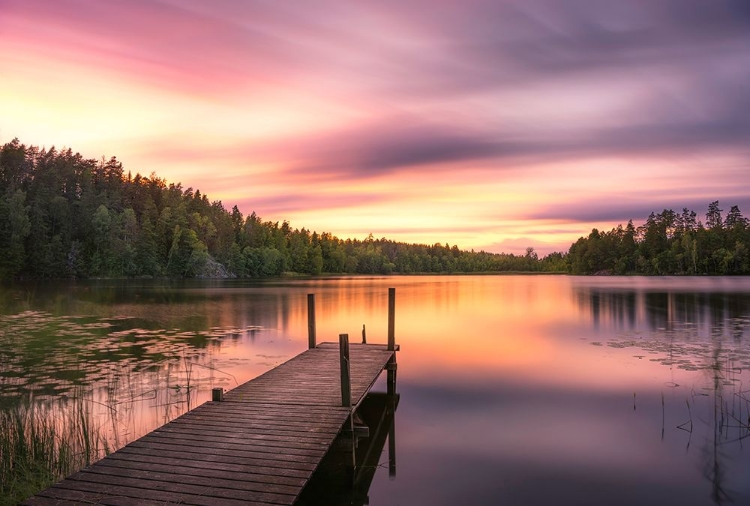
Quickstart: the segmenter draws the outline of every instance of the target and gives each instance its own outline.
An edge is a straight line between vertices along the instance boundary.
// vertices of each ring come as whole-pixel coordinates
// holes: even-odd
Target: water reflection
[[[750,456],[742,449],[748,435],[750,364],[747,347],[750,318],[750,278],[591,278],[532,276],[415,277],[283,280],[257,284],[234,280],[219,282],[98,282],[55,285],[19,285],[1,288],[0,347],[0,398],[30,393],[37,397],[59,398],[79,385],[90,389],[91,406],[101,405],[101,423],[115,426],[121,443],[209,398],[211,386],[232,387],[303,351],[307,345],[306,293],[316,293],[318,341],[335,341],[341,332],[357,337],[366,324],[368,343],[385,343],[387,332],[387,287],[397,288],[396,333],[399,345],[399,390],[403,399],[399,409],[398,478],[389,480],[386,457],[380,454],[368,493],[370,504],[673,504],[750,503]]]
[[[714,358],[733,363],[733,367],[750,368],[750,354],[745,346],[750,330],[750,294],[739,292],[724,292],[719,290],[724,279],[696,278],[694,283],[700,292],[686,292],[678,286],[668,291],[662,285],[658,291],[652,282],[645,281],[625,289],[621,286],[612,287],[605,284],[574,286],[575,297],[580,311],[590,312],[592,325],[609,339],[607,343],[610,347],[626,347],[639,348],[649,353],[660,354],[654,361],[688,370],[714,369]]]
[[[611,331],[607,345],[616,348],[637,348],[654,356],[649,360],[673,368],[701,372],[701,376],[691,378],[690,393],[685,397],[686,419],[673,427],[688,434],[685,451],[690,451],[694,434],[699,434],[698,439],[702,474],[711,486],[710,498],[715,505],[734,502],[735,495],[744,493],[732,490],[731,480],[733,460],[737,459],[736,450],[750,434],[750,402],[743,387],[744,372],[750,367],[750,356],[746,344],[750,327],[750,295],[741,289],[745,285],[736,284],[729,291],[723,278],[699,278],[692,280],[690,292],[682,284],[669,281],[656,286],[651,280],[637,281],[626,290],[618,281],[613,288],[605,282],[594,285],[574,286],[579,310],[590,311],[592,326]],[[665,386],[677,389],[681,384],[669,381]],[[661,435],[663,441],[665,432],[663,413]],[[664,413],[664,397],[662,393],[662,409]]]
[[[111,392],[111,385],[142,371],[149,372],[159,371],[162,365],[168,376],[172,374],[178,383],[173,387],[188,394],[196,385],[190,385],[193,363],[208,368],[206,364],[225,341],[236,341],[261,330],[258,326],[244,329],[213,327],[203,331],[158,328],[153,322],[124,317],[103,319],[88,317],[65,317],[37,311],[27,311],[16,315],[0,316],[0,355],[3,365],[0,375],[0,404],[27,395],[38,397],[68,396],[79,387],[106,383]]]
[[[396,477],[395,415],[399,402],[399,395],[370,392],[362,402],[357,411],[357,416],[362,427],[368,427],[368,435],[354,440],[355,448],[356,468],[352,468],[351,450],[352,444],[351,434],[344,432],[339,436],[305,488],[295,505],[300,506],[325,504],[331,506],[356,505],[360,506],[370,504],[368,493],[376,472],[387,465],[382,458],[386,440],[388,440],[387,464],[389,475],[392,479]]]
[[[731,336],[735,340],[746,338],[750,329],[750,295],[740,291],[725,291],[725,280],[721,278],[694,278],[690,292],[681,283],[671,287],[669,282],[658,286],[648,279],[633,278],[634,282],[624,287],[622,283],[611,285],[601,282],[593,284],[580,282],[573,285],[576,301],[581,311],[589,312],[593,326],[620,331],[646,328],[650,330],[684,330],[684,326],[695,326],[697,330]]]

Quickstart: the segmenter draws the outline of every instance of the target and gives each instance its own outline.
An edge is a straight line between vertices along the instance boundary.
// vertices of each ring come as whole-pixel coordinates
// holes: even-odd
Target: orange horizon
[[[649,212],[687,207],[702,215],[711,200],[749,210],[746,139],[750,132],[743,84],[750,76],[744,61],[750,52],[750,35],[729,8],[706,8],[704,24],[669,15],[649,6],[617,6],[607,1],[589,9],[506,0],[491,6],[442,4],[438,10],[414,4],[361,6],[331,1],[325,7],[260,5],[228,0],[212,6],[191,0],[178,5],[147,0],[103,5],[92,0],[63,2],[8,0],[0,10],[0,65],[9,70],[0,82],[0,143],[17,138],[26,145],[68,147],[88,158],[117,156],[127,171],[183,183],[244,212],[345,238],[385,237],[402,242],[454,244],[463,249],[522,254],[529,245],[542,254],[564,250],[593,228],[608,230],[631,219],[642,224]]]

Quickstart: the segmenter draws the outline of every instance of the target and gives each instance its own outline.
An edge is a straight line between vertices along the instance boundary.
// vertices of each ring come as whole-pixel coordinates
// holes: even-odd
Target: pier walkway
[[[389,370],[389,393],[395,390],[395,349],[390,322],[389,345],[345,344],[350,353],[347,360],[338,343],[314,344],[314,330],[310,349],[256,378],[222,395],[223,400],[207,402],[23,502],[28,506],[67,506],[75,504],[101,504],[127,506],[180,504],[209,506],[292,505],[342,429],[353,428],[351,415],[385,368]],[[350,386],[350,401],[347,403],[347,382]]]

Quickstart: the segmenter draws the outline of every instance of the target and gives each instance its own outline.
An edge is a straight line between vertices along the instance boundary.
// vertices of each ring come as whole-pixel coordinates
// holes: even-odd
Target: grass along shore
[[[31,399],[0,410],[0,506],[16,505],[20,501],[50,486],[61,479],[94,462],[109,452],[106,440],[92,424],[92,418],[82,396],[70,400],[47,404],[39,403]]]

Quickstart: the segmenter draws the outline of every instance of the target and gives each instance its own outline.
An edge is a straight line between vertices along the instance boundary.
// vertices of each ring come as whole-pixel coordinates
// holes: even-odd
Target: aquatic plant
[[[45,405],[28,398],[21,402],[0,410],[0,506],[17,504],[21,500],[51,485],[57,481],[97,460],[109,452],[108,444],[100,435],[92,423],[90,413],[82,396],[71,401]]]

